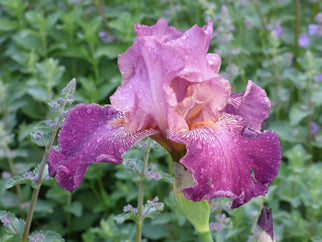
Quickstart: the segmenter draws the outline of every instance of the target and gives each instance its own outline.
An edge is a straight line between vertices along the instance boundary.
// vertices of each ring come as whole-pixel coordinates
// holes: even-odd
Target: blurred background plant
[[[317,1],[284,0],[276,1],[245,0],[241,1],[221,0],[214,1],[204,0],[163,1],[87,0],[0,0],[0,190],[1,241],[11,241],[16,237],[9,237],[12,222],[19,229],[23,228],[22,221],[14,217],[26,219],[33,190],[30,182],[13,182],[13,177],[21,176],[34,169],[40,162],[45,150],[32,141],[36,137],[29,134],[41,127],[35,125],[43,120],[54,120],[55,116],[48,108],[48,103],[52,106],[69,80],[75,77],[78,84],[74,99],[78,102],[107,104],[109,97],[120,83],[121,77],[117,67],[117,56],[131,45],[135,37],[133,25],[138,22],[152,26],[162,16],[179,29],[185,30],[196,24],[202,26],[208,21],[214,21],[214,37],[208,52],[220,53],[222,60],[221,74],[230,80],[234,91],[243,91],[248,79],[253,80],[266,90],[272,102],[271,116],[264,124],[265,128],[271,129],[278,133],[282,143],[283,159],[279,174],[272,184],[266,197],[258,197],[239,209],[233,210],[228,209],[229,199],[216,199],[212,207],[211,228],[217,241],[252,241],[252,228],[264,204],[272,208],[276,241],[322,241],[322,218],[322,58],[321,32],[322,26],[321,2]],[[96,164],[90,166],[80,187],[72,195],[61,189],[55,182],[48,180],[42,186],[35,209],[31,231],[43,231],[49,229],[60,234],[68,241],[120,241],[135,238],[135,224],[127,220],[126,213],[132,213],[129,203],[135,208],[138,190],[136,173],[125,163],[124,167],[105,164]],[[143,220],[143,238],[156,241],[195,241],[197,237],[191,226],[177,210],[171,187],[172,166],[168,155],[161,148],[153,147],[150,156],[150,162],[145,175],[145,201],[150,200],[150,206],[156,196],[164,205],[163,211],[155,218]],[[135,146],[126,156],[126,160],[142,157],[142,147]],[[34,232],[29,240],[42,240],[41,233]],[[47,240],[54,234],[46,234]]]

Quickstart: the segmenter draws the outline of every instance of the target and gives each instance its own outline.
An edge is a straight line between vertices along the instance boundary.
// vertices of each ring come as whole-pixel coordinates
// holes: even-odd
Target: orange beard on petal
[[[204,120],[206,121],[201,121],[193,123],[194,124],[189,125],[189,129],[192,130],[192,129],[203,128],[207,127],[213,129],[213,130],[217,129],[217,126],[214,121],[210,120]]]

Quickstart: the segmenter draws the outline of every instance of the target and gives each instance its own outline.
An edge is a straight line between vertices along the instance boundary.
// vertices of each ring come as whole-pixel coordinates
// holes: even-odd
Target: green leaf
[[[43,235],[44,236],[43,240],[40,241],[45,242],[62,242],[66,241],[61,237],[61,235],[55,232],[47,230],[39,230],[41,231],[36,231],[31,234],[30,233],[30,237],[34,237],[39,235]]]
[[[162,171],[156,171],[159,173],[160,177],[160,179],[159,180],[164,182],[166,183],[173,184],[175,179],[174,178],[174,177],[167,173]]]
[[[40,187],[31,179],[34,177],[39,177],[40,168],[41,164],[38,164],[36,168],[32,171],[31,177],[25,176],[25,174],[23,175],[18,175],[12,178],[8,179],[6,183],[5,182],[5,187],[8,189],[19,184],[27,184],[31,185],[34,189],[38,189]],[[42,179],[43,180],[47,180],[51,179],[48,174],[48,165],[46,165],[43,172]]]
[[[117,58],[119,54],[124,53],[128,47],[128,44],[122,43],[112,43],[105,46],[101,46],[97,48],[94,54],[94,58],[99,59],[97,58],[102,58],[100,57],[105,56],[110,59],[115,59]]]
[[[322,90],[322,85],[318,85],[320,86],[315,86],[312,91],[312,95],[311,99],[314,104],[314,105],[318,106],[316,105],[322,105],[322,100],[321,96]]]
[[[293,147],[293,148],[288,150],[284,152],[284,154],[289,160],[289,164],[291,169],[302,169],[304,166],[304,162],[311,158],[311,155],[307,153],[307,152],[303,147],[303,146],[298,144],[294,146]]]
[[[300,104],[296,104],[294,105],[293,105],[290,111],[289,118],[290,116],[290,123],[293,127],[294,126],[301,122],[303,119],[312,114],[312,110],[303,110],[300,106]]]
[[[5,184],[6,189],[9,189],[19,184],[27,184],[31,185],[35,188],[37,188],[37,184],[36,186],[31,180],[26,178],[22,175],[17,175],[19,176],[16,176],[7,180],[7,182]]]
[[[285,71],[283,73],[284,76],[292,81],[295,86],[302,89],[305,86],[307,78],[306,77],[304,74],[295,69],[285,69]]]
[[[115,216],[114,218],[117,223],[120,224],[127,220],[131,220],[137,223],[141,220],[140,219],[138,215],[131,212],[127,212],[129,213],[123,213]]]
[[[45,121],[43,121],[34,126],[33,131],[31,134],[31,140],[39,146],[46,146],[49,144],[51,136],[51,131],[52,133],[53,129],[47,125]],[[36,134],[38,134],[40,133],[41,138]]]
[[[65,66],[59,66],[59,64],[58,60],[51,58],[50,58],[40,63],[36,63],[37,73],[39,75],[40,83],[44,83],[46,87],[50,89],[57,84],[63,74],[65,70]]]
[[[43,102],[48,102],[48,93],[46,89],[47,88],[45,88],[41,86],[35,86],[33,87],[29,87],[27,91],[28,94],[32,96],[35,100]]]
[[[18,45],[27,50],[37,50],[39,53],[43,53],[44,52],[43,47],[43,45],[40,38],[39,39],[38,33],[30,30],[23,30],[14,35],[13,38]]]
[[[7,232],[11,234],[16,234],[16,232],[21,236],[22,236],[24,229],[25,225],[25,221],[22,219],[17,218],[13,213],[7,211],[1,210],[0,213],[0,217],[2,217],[6,215],[8,215],[12,223],[8,226],[6,228]]]
[[[158,240],[169,236],[169,232],[167,230],[165,226],[156,225],[147,223],[144,223],[142,231],[143,235],[148,238],[152,240]]]
[[[82,216],[82,214],[83,206],[81,202],[77,201],[74,202],[70,205],[66,205],[64,208],[64,210],[78,217]]]
[[[15,30],[18,26],[18,25],[17,21],[6,19],[8,18],[0,18],[0,31],[8,31]]]

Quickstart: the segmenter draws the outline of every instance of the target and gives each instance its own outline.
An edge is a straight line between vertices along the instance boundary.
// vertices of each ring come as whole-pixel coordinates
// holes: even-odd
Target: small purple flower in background
[[[232,33],[235,29],[230,15],[226,6],[224,6],[221,8],[221,12],[220,14],[216,20],[218,23],[218,25],[214,34],[214,37],[216,37],[219,44],[220,43],[227,43],[231,41],[232,41],[233,37]]]
[[[266,26],[267,30],[274,33],[278,38],[280,38],[283,32],[283,28],[281,26],[279,21],[277,21],[271,20],[270,24]]]
[[[254,27],[254,24],[252,20],[247,18],[244,20],[244,24],[246,28],[246,29],[250,30],[251,29]]]
[[[312,36],[321,37],[322,35],[322,13],[318,13],[315,18],[315,22],[316,20],[317,24],[309,24],[308,27],[308,32],[310,36]]]
[[[315,21],[319,24],[322,24],[322,12],[318,13],[315,17]]]
[[[228,216],[227,218],[225,213],[220,213],[216,215],[216,222],[212,222],[209,224],[211,232],[212,231],[221,231],[224,227],[224,225],[229,223],[230,222],[230,218]]]
[[[124,213],[129,212],[136,214],[138,213],[138,212],[137,208],[135,208],[130,204],[126,205],[123,209],[123,212],[126,212]]]
[[[8,214],[3,215],[5,216],[0,217],[0,220],[4,227],[8,227],[12,225],[13,225],[13,223],[11,219]]]
[[[154,180],[156,181],[160,179],[160,173],[156,171],[156,164],[152,163],[150,165],[150,169],[146,171],[145,172],[145,178],[148,180]]]
[[[100,31],[99,34],[99,36],[102,42],[106,44],[111,43],[115,40],[115,36],[114,36],[111,34],[105,31]]]
[[[317,123],[313,122],[310,123],[311,129],[311,133],[314,135],[319,132],[319,131],[321,128]]]
[[[39,177],[35,175],[34,174],[32,171],[28,171],[30,172],[27,172],[23,175],[25,179],[29,179],[34,182],[36,182],[37,181]]]
[[[319,74],[313,77],[313,80],[316,82],[321,82],[322,80],[322,73],[319,73]]]
[[[8,171],[3,171],[1,175],[1,177],[5,179],[9,179],[13,177],[12,176],[10,172]]]
[[[308,37],[305,33],[302,33],[299,38],[298,42],[299,46],[303,48],[307,47],[310,43],[310,39]]]
[[[262,123],[269,115],[271,104],[264,90],[250,80],[245,91],[241,93],[232,93],[229,81],[218,74],[221,62],[220,55],[208,53],[209,44],[213,36],[213,26],[212,21],[202,27],[195,25],[184,33],[169,25],[165,19],[160,19],[154,26],[135,25],[136,39],[131,47],[123,54],[119,55],[118,64],[122,76],[121,85],[111,97],[111,105],[102,106],[95,104],[78,104],[69,111],[58,137],[59,150],[52,149],[48,155],[49,175],[56,178],[61,187],[71,192],[79,186],[88,166],[93,163],[106,162],[117,164],[122,164],[122,155],[141,139],[150,136],[170,153],[174,161],[183,165],[192,176],[194,183],[186,186],[182,191],[186,198],[194,201],[209,200],[218,197],[227,197],[233,199],[232,208],[237,208],[256,196],[265,195],[270,184],[277,175],[281,159],[281,150],[278,136],[272,131],[261,131]],[[222,13],[227,13],[227,9],[223,8]]]
[[[40,233],[38,233],[33,236],[29,236],[28,238],[30,242],[43,242],[45,238],[45,235]]]

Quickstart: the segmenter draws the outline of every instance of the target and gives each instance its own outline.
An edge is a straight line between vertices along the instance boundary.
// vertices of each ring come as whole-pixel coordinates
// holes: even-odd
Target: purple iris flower
[[[183,33],[173,27],[169,27],[166,19],[161,19],[153,26],[135,25],[136,39],[132,46],[123,54],[119,56],[118,63],[122,78],[121,85],[110,99],[112,104],[102,107],[96,104],[78,104],[69,111],[58,137],[59,150],[52,149],[48,157],[50,177],[56,176],[61,187],[71,192],[79,186],[89,164],[99,162],[122,163],[122,155],[142,138],[150,136],[168,150],[174,161],[182,164],[193,176],[194,186],[188,186],[182,190],[186,198],[196,201],[224,196],[233,199],[232,208],[236,208],[249,201],[252,197],[265,194],[270,184],[277,174],[281,160],[281,150],[278,136],[272,131],[261,132],[261,124],[269,116],[270,102],[264,90],[249,80],[246,90],[241,93],[232,93],[230,83],[218,74],[221,62],[219,55],[207,53],[213,33],[213,23],[209,22],[202,28],[195,26]]]

